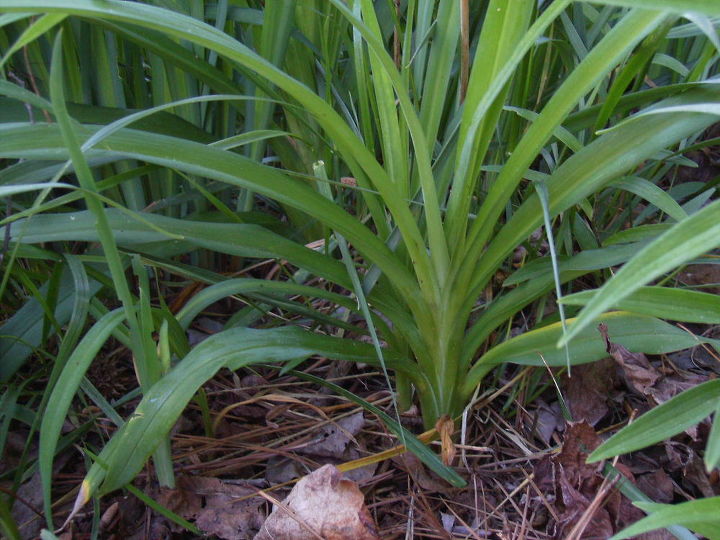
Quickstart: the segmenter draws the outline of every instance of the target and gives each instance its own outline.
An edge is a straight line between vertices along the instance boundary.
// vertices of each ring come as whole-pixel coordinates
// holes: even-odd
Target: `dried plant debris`
[[[648,404],[652,407],[664,403],[681,392],[708,380],[708,376],[687,372],[672,371],[672,376],[665,376],[649,362],[644,354],[631,352],[621,345],[611,342],[606,325],[600,324],[598,328],[606,343],[607,350],[620,368],[628,389],[646,398]]]
[[[561,431],[564,429],[565,421],[562,414],[562,410],[558,401],[555,401],[550,404],[541,399],[538,399],[536,416],[534,420],[534,430],[538,437],[547,445],[551,443],[553,434],[557,431]]]
[[[601,474],[602,464],[586,464],[587,456],[602,442],[589,422],[568,423],[561,452],[552,457],[546,456],[537,462],[534,473],[537,486],[554,506],[557,513],[548,530],[557,538],[605,539],[644,515],[607,482],[606,478]],[[632,474],[627,468],[618,463],[617,467],[623,474],[632,479]]]
[[[365,424],[365,420],[362,410],[348,416],[327,422],[318,430],[314,433],[310,442],[292,449],[293,452],[302,456],[283,456],[277,455],[270,458],[265,477],[272,484],[281,484],[296,478],[302,477],[319,464],[335,464],[354,460],[360,458],[364,449],[363,443],[355,439]],[[347,478],[360,483],[369,481],[373,476],[378,464],[374,463],[345,473]],[[313,468],[311,464],[316,464]]]
[[[649,389],[652,388],[661,376],[657,369],[652,366],[644,354],[631,352],[621,345],[611,342],[608,333],[608,327],[604,324],[599,324],[599,331],[605,340],[607,351],[621,368],[623,377],[629,389],[634,391],[641,395],[646,396],[650,394]]]
[[[572,417],[576,421],[585,421],[593,427],[609,412],[608,401],[616,388],[618,381],[616,366],[612,359],[608,358],[599,361],[572,367],[572,377],[565,377],[562,384],[566,390],[566,398]]]
[[[255,540],[308,540],[312,539],[339,540],[351,539],[364,540],[375,540],[379,538],[375,524],[364,502],[364,496],[355,483],[344,478],[339,470],[331,465],[325,465],[299,481],[284,501],[275,505],[272,512],[263,525]]]
[[[349,443],[354,440],[354,436],[358,434],[364,425],[364,417],[362,411],[356,413],[336,421],[329,422],[321,428],[320,433],[314,438],[315,442],[306,446],[297,449],[296,452],[311,455],[341,458]]]
[[[244,540],[253,538],[260,528],[264,520],[264,499],[257,495],[259,489],[246,482],[237,482],[215,478],[192,476],[179,476],[176,489],[162,491],[159,497],[160,503],[189,521],[194,521],[195,525],[207,535],[213,535],[226,540]]]

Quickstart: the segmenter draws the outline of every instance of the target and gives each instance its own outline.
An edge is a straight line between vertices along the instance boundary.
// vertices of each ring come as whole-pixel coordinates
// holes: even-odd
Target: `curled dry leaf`
[[[452,440],[452,435],[454,431],[454,420],[448,415],[444,415],[438,419],[435,425],[435,428],[439,435],[441,440],[441,458],[444,465],[449,466],[451,465],[456,455],[456,449]]]
[[[364,496],[355,483],[342,477],[342,473],[333,465],[325,465],[299,481],[281,505],[276,505],[254,540],[308,540],[320,538],[327,540],[343,540],[347,539],[366,540],[379,540],[374,522],[364,503]]]
[[[631,352],[621,345],[611,342],[608,335],[608,329],[606,325],[602,323],[599,326],[599,330],[606,342],[606,350],[618,364],[622,369],[623,375],[627,384],[628,388],[632,389],[644,396],[649,395],[649,389],[655,385],[656,381],[660,378],[660,374],[650,363],[644,354]]]

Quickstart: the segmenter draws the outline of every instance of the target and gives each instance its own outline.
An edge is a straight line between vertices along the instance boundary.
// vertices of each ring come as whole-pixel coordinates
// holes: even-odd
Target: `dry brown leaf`
[[[671,503],[674,497],[674,489],[672,480],[663,469],[658,469],[650,473],[637,477],[637,487],[652,500],[659,503]]]
[[[720,294],[720,286],[716,286],[720,283],[720,265],[704,263],[689,266],[686,270],[678,274],[678,279],[683,283],[687,285],[699,285],[704,286],[703,291],[716,294]],[[707,285],[717,285],[714,287],[707,287]]]
[[[561,451],[554,460],[561,467],[569,482],[586,495],[591,495],[597,482],[602,480],[598,473],[600,464],[587,464],[586,460],[590,453],[601,444],[601,439],[587,422],[569,423],[564,438],[564,443]]]
[[[342,477],[342,473],[333,465],[325,465],[299,481],[280,507],[276,505],[254,540],[315,540],[319,536],[326,540],[378,540],[378,536],[374,522],[364,503],[364,496],[355,483]]]
[[[703,459],[694,453],[692,460],[684,466],[684,476],[683,483],[688,486],[692,486],[701,493],[705,497],[714,497],[720,494],[720,488],[717,484],[713,485],[705,468]]]
[[[602,539],[607,538],[631,522],[642,516],[641,512],[616,490],[606,491],[599,501],[594,499],[602,492],[604,479],[600,465],[585,463],[586,457],[602,442],[588,422],[569,423],[564,435],[564,443],[560,453],[553,457],[546,456],[535,463],[534,472],[536,487],[543,492],[549,501],[554,501],[559,513],[556,523],[558,538],[565,538],[572,533],[574,538],[591,539]],[[621,473],[632,479],[632,474],[626,467],[619,463],[615,465]],[[576,526],[583,523],[583,518],[590,519],[582,531],[574,530]],[[592,515],[585,516],[587,511]]]
[[[608,333],[607,325],[600,323],[599,330],[606,342],[606,350],[618,364],[622,368],[623,376],[628,387],[645,396],[649,395],[649,390],[656,382],[660,378],[660,374],[650,363],[644,354],[631,352],[621,345],[611,342]]]
[[[160,495],[159,502],[188,520],[194,520],[196,524],[204,533],[228,540],[243,540],[252,538],[262,525],[264,517],[261,508],[265,501],[258,496],[246,498],[250,495],[256,495],[257,490],[252,487],[216,478],[185,476],[180,476],[177,480],[177,488],[173,490],[163,490]]]
[[[707,381],[709,377],[706,375],[700,375],[688,372],[681,374],[676,374],[671,377],[667,377],[661,380],[652,388],[648,390],[650,396],[653,400],[655,404],[659,405],[667,401],[676,395],[697,385]]]
[[[435,428],[439,435],[441,440],[441,458],[444,465],[449,466],[451,465],[456,455],[456,449],[452,440],[452,436],[454,432],[454,420],[448,415],[444,415],[438,419],[435,425]]]
[[[557,431],[562,431],[565,421],[563,417],[561,408],[558,402],[555,401],[549,405],[541,399],[538,399],[538,404],[535,423],[535,432],[546,444],[550,444],[553,434]]]
[[[585,421],[593,427],[608,413],[607,402],[616,383],[616,366],[612,359],[606,358],[599,361],[573,367],[572,377],[564,377],[564,385],[567,389],[567,402],[574,421]]]
[[[364,424],[364,417],[361,410],[355,414],[343,418],[337,421],[331,422],[323,426],[320,431],[319,435],[315,437],[318,441],[309,445],[296,449],[298,453],[320,456],[335,457],[341,457],[349,443],[360,431]]]
[[[591,504],[592,496],[588,497],[573,487],[562,469],[559,474],[559,481],[563,504],[565,509],[559,519],[561,526],[562,538],[573,529],[577,521]],[[592,518],[580,537],[584,540],[605,540],[614,534],[614,530],[611,518],[608,510],[602,507],[598,507],[593,513]]]

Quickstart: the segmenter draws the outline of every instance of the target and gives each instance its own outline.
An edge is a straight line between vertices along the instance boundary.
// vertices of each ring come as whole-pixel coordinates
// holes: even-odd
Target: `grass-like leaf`
[[[653,279],[691,259],[720,245],[720,200],[710,204],[698,212],[675,225],[642,250],[629,262],[605,285],[597,293],[584,309],[559,342],[561,344],[567,343],[606,309]]]
[[[629,452],[646,447],[673,436],[698,423],[716,410],[720,401],[720,380],[711,380],[685,391],[646,413],[627,426],[622,429],[590,454],[588,461],[593,462]]]
[[[637,536],[643,533],[671,525],[684,525],[696,531],[709,538],[717,538],[720,533],[720,522],[717,517],[720,513],[720,497],[710,497],[673,505],[663,505],[638,502],[634,504],[644,510],[652,512],[651,514],[610,538],[610,540],[621,540]]]

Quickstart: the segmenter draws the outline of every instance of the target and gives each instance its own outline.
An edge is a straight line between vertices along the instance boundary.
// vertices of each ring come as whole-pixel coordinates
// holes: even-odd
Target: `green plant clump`
[[[680,313],[669,313],[665,288],[644,286],[720,245],[720,205],[711,186],[692,182],[664,190],[660,186],[688,161],[682,156],[717,119],[720,84],[715,77],[719,44],[716,31],[720,5],[713,0],[490,0],[485,2],[413,0],[396,3],[380,0],[227,1],[3,0],[0,4],[0,43],[3,77],[0,81],[0,193],[6,202],[1,298],[15,312],[0,327],[0,377],[4,382],[33,379],[23,365],[40,354],[50,365],[47,390],[26,422],[40,430],[40,465],[49,517],[51,467],[65,416],[78,389],[95,398],[85,372],[111,335],[131,349],[142,399],[133,416],[123,419],[99,396],[98,405],[119,426],[87,474],[76,505],[130,483],[152,454],[160,483],[173,485],[168,432],[189,401],[218,370],[274,361],[296,366],[311,355],[376,364],[391,373],[400,409],[417,398],[428,429],[444,415],[458,418],[492,369],[504,364],[569,367],[607,356],[596,322],[605,322],[614,341],[635,352],[662,353],[695,346],[698,339],[661,318],[719,324],[716,297],[703,292],[672,291]],[[192,348],[184,331],[207,306],[231,295],[250,301],[217,335]],[[286,260],[292,268],[278,280],[225,277],[218,266],[229,257]],[[149,301],[156,280],[192,280],[208,285],[177,313]],[[267,310],[277,307],[302,316],[303,325],[255,326]],[[414,448],[452,482],[463,480],[419,445]],[[15,381],[2,400],[14,404],[22,387]],[[594,288],[564,300],[554,312],[551,302],[580,289]],[[529,321],[519,334],[513,331],[522,312]],[[44,348],[53,337],[60,344],[54,354]],[[108,310],[108,290],[120,307]]]

